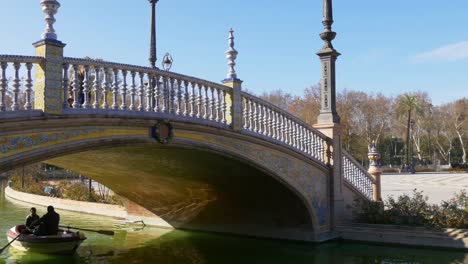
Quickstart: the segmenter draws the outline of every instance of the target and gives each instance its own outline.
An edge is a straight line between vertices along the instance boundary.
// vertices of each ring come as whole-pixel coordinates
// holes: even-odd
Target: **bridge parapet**
[[[356,190],[368,199],[372,200],[374,196],[373,191],[373,187],[376,183],[373,177],[368,173],[366,169],[359,164],[350,154],[343,149],[343,169],[345,182],[349,184]]]
[[[44,61],[44,57],[12,55],[0,55],[0,112],[26,110],[33,110],[34,80],[32,77],[36,65]]]
[[[229,125],[231,112],[227,103],[231,97],[231,89],[223,85],[184,75],[152,68],[132,65],[86,59],[64,58],[63,71],[63,88],[67,107],[85,113],[87,109],[96,109],[118,111],[150,112],[214,122]]]
[[[263,136],[269,140],[273,140],[294,149],[311,158],[325,165],[329,165],[330,154],[329,139],[324,135],[303,121],[284,110],[266,101],[244,92],[242,92],[242,110],[243,130],[250,133]]]

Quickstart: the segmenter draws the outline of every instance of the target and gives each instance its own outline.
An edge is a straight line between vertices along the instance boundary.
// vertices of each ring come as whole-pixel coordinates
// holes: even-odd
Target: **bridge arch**
[[[265,181],[267,185],[284,194],[283,198],[300,203],[297,210],[291,210],[288,214],[296,214],[301,210],[307,213],[293,216],[290,218],[307,216],[307,222],[294,232],[267,230],[258,235],[306,240],[316,240],[321,230],[328,228],[328,209],[327,174],[329,169],[310,159],[307,159],[295,152],[247,135],[242,135],[222,128],[199,126],[182,122],[172,122],[175,131],[173,141],[166,145],[159,144],[151,137],[150,128],[159,120],[153,119],[145,119],[101,118],[89,117],[51,118],[32,118],[15,129],[10,123],[8,131],[0,133],[0,172],[26,164],[46,160],[59,165],[70,164],[65,157],[73,156],[77,162],[91,152],[107,153],[112,150],[134,148],[141,150],[149,148],[168,153],[174,157],[175,153],[185,152],[212,158],[219,162],[229,160],[230,167],[243,166],[247,172],[256,175],[256,187],[261,188],[260,182]],[[259,174],[267,175],[269,179],[274,179],[274,184]],[[287,208],[288,206],[281,205],[277,208]],[[211,228],[212,231],[221,231],[217,228]],[[196,225],[195,229],[204,229]],[[199,166],[210,166],[206,163]],[[251,198],[259,199],[251,194]],[[177,223],[181,228],[184,224]],[[99,123],[99,126],[89,125]]]

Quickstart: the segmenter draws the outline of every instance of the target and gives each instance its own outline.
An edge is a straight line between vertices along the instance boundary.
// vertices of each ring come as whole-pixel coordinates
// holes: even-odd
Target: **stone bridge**
[[[51,21],[59,6],[58,2],[42,0],[48,26],[42,40],[35,42],[36,56],[0,55],[0,173],[25,165],[42,161],[81,173],[106,185],[122,196],[140,205],[160,217],[162,222],[173,227],[310,241],[321,241],[335,237],[335,224],[350,221],[353,199],[378,199],[378,182],[348,154],[342,150],[339,132],[339,120],[334,119],[334,55],[334,48],[326,47],[322,48],[323,88],[333,88],[331,93],[322,92],[322,109],[318,124],[314,128],[280,108],[243,91],[234,69],[236,55],[233,32],[230,32],[228,56],[230,68],[227,78],[220,84],[156,68],[63,56],[65,44],[57,40]]]

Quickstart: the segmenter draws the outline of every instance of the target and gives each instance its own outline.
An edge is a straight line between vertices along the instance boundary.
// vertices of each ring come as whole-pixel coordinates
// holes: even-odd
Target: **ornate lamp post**
[[[166,53],[163,59],[162,66],[165,71],[169,71],[171,68],[173,63],[173,59],[171,55],[168,53]]]
[[[150,64],[152,68],[157,68],[156,65],[157,58],[156,49],[156,3],[160,0],[148,0],[151,5],[151,29],[150,48],[150,59],[149,57]]]
[[[320,114],[318,117],[318,124],[327,124],[340,123],[340,118],[336,110],[336,95],[335,76],[336,78],[335,69],[335,61],[341,54],[334,49],[332,42],[336,37],[336,33],[332,31],[333,15],[332,0],[323,0],[323,19],[322,23],[324,26],[324,31],[319,35],[324,42],[324,46],[317,54],[320,58],[322,65],[321,95],[321,105]]]

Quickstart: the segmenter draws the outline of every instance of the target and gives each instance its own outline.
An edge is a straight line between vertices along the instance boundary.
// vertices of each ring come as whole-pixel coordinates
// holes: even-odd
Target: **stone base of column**
[[[374,180],[373,187],[373,201],[377,202],[381,202],[382,201],[381,192],[381,176],[382,172],[380,168],[377,166],[370,166],[368,172],[372,176]]]
[[[317,124],[312,126],[328,137],[331,138],[330,145],[331,143],[330,150],[332,154],[329,160],[330,160],[329,164],[331,169],[330,172],[330,188],[329,192],[331,213],[331,225],[333,229],[339,224],[345,221],[345,205],[343,195],[343,179],[342,156],[341,133],[341,125],[337,123],[331,123],[327,124]]]

